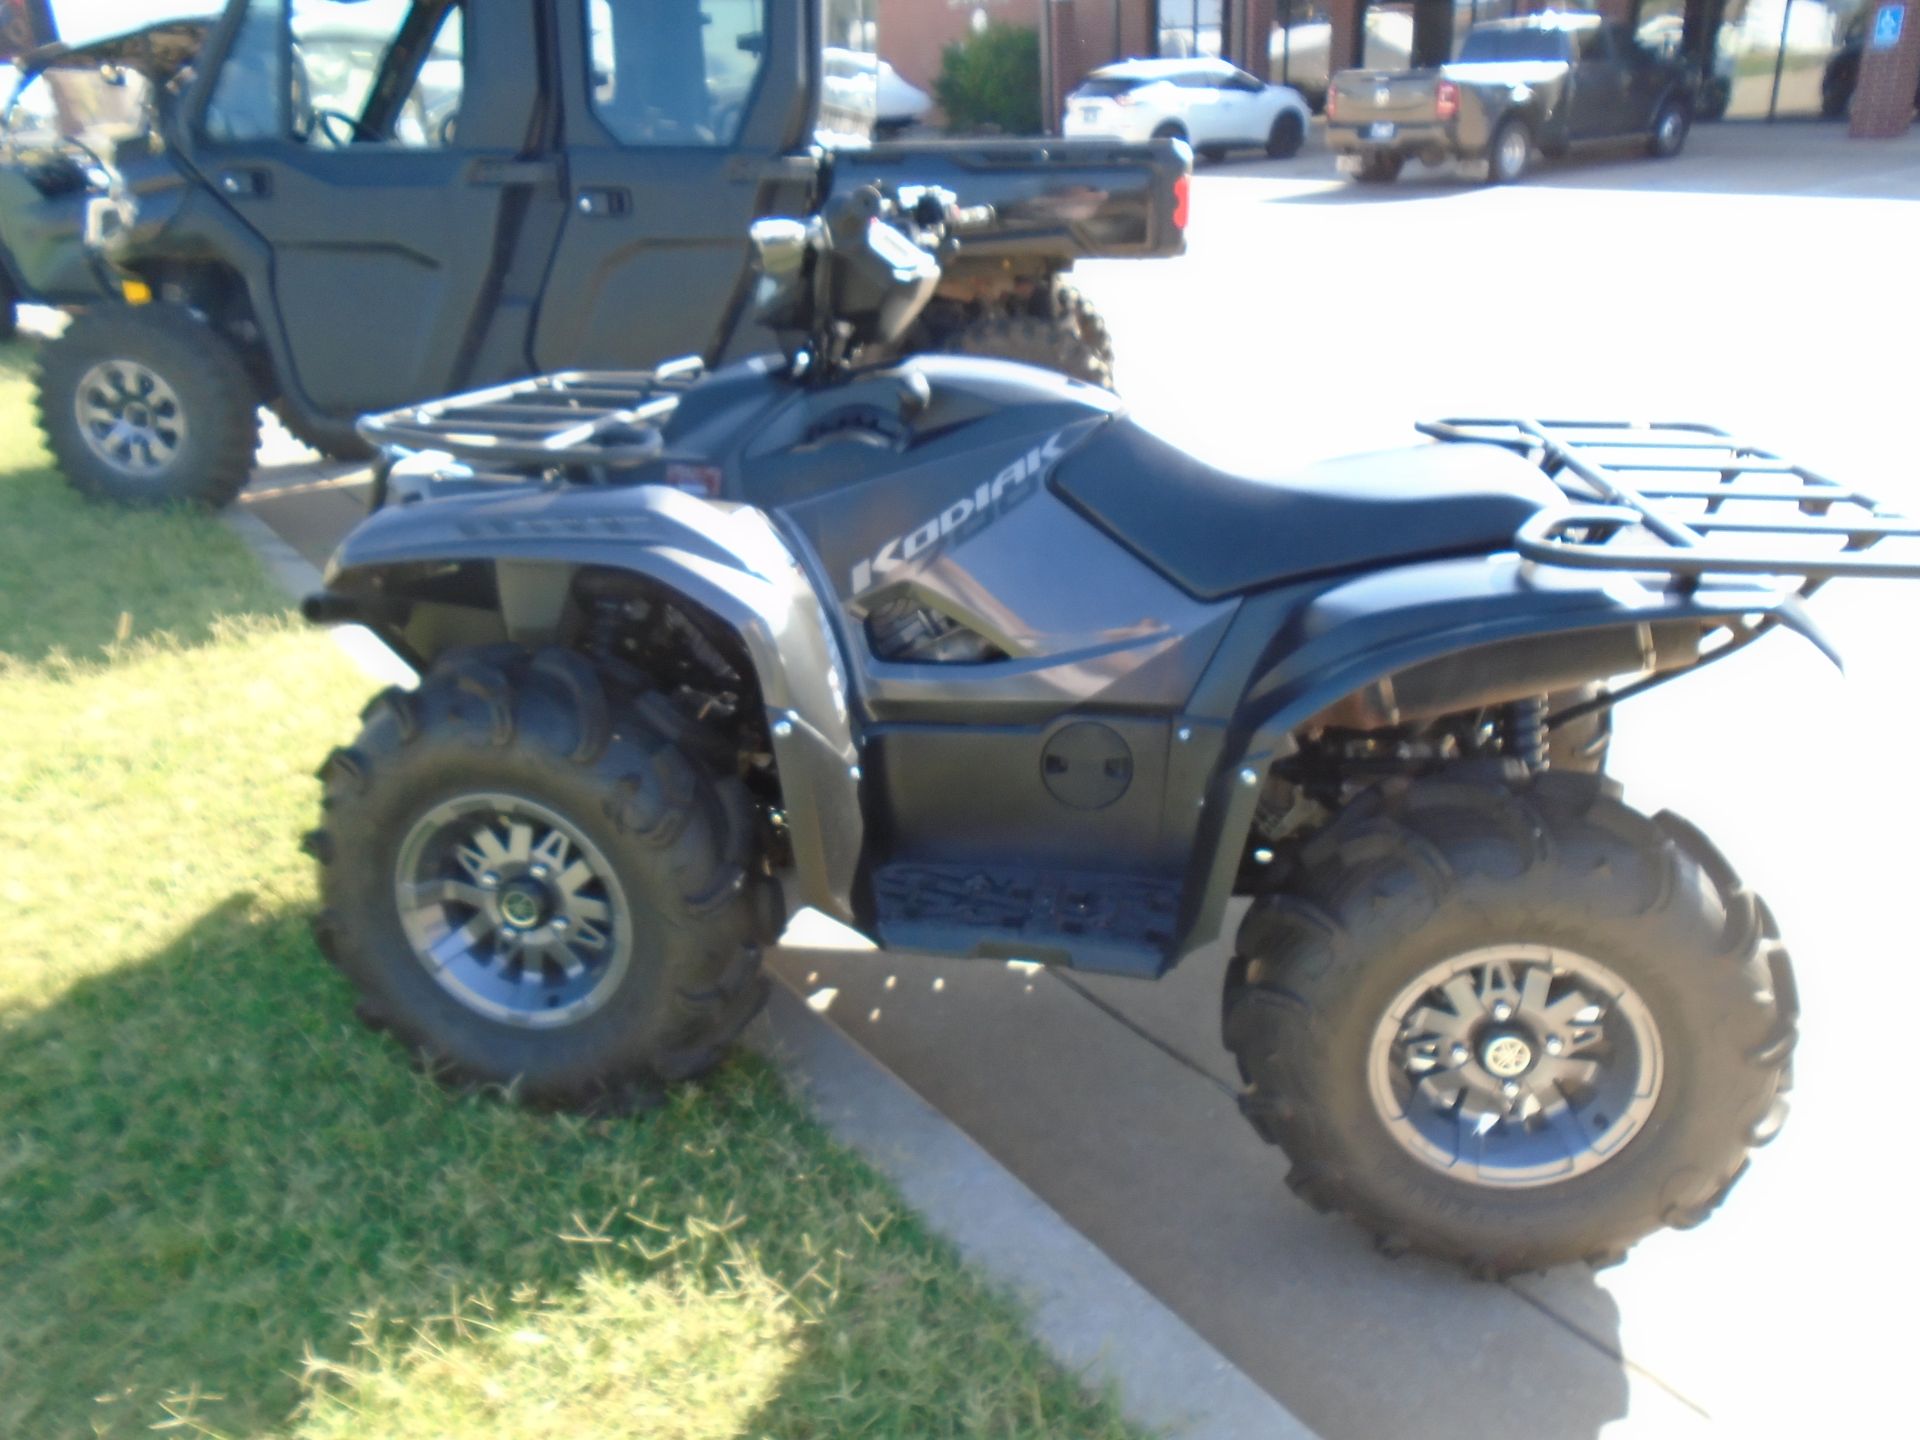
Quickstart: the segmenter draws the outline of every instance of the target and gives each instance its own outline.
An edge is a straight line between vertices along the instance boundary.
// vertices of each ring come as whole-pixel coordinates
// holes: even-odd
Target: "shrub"
[[[944,47],[942,69],[934,88],[950,127],[959,131],[994,129],[1011,134],[1038,134],[1041,127],[1039,39],[1034,29],[994,23],[967,38]]]

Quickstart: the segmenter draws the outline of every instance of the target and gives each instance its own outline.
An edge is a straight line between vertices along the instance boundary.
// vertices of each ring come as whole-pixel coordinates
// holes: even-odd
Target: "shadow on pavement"
[[[1590,1440],[1612,1421],[1647,1410],[1682,1427],[1698,1415],[1624,1365],[1616,1305],[1584,1266],[1555,1274],[1578,1298],[1579,1328],[1516,1287],[1471,1280],[1456,1268],[1413,1257],[1388,1259],[1349,1221],[1315,1213],[1285,1188],[1286,1159],[1256,1136],[1236,1110],[1237,1086],[1217,1038],[1222,955],[1197,954],[1159,982],[1107,980],[979,961],[796,946],[826,940],[797,925],[771,963],[799,993],[974,1138],[1073,1225],[1325,1440],[1421,1435],[1424,1440],[1482,1440],[1495,1432]]]

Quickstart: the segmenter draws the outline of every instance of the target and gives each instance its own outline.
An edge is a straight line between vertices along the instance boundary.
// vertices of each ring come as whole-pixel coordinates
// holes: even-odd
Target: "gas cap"
[[[1097,810],[1116,802],[1130,787],[1134,761],[1129,748],[1117,731],[1097,722],[1084,721],[1067,725],[1049,739],[1043,751],[1042,772],[1046,787],[1058,802],[1077,810]]]

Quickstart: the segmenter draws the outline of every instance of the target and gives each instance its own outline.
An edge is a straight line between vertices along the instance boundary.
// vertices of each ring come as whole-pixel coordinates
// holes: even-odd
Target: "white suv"
[[[1130,60],[1095,69],[1067,98],[1062,128],[1066,136],[1102,136],[1136,141],[1156,137],[1185,139],[1200,155],[1213,159],[1233,148],[1261,147],[1273,159],[1296,154],[1305,136],[1311,111],[1300,93],[1289,87],[1266,84],[1225,61],[1206,57],[1186,59]]]

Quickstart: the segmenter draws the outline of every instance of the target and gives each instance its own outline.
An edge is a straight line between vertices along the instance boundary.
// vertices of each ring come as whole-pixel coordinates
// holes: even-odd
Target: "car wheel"
[[[1524,121],[1513,118],[1501,123],[1494,133],[1489,150],[1488,183],[1501,185],[1517,183],[1525,174],[1531,160],[1532,134]]]
[[[1290,158],[1297,154],[1305,138],[1305,126],[1300,116],[1291,111],[1286,111],[1276,118],[1266,142],[1266,152],[1269,158],[1282,159]]]
[[[238,353],[226,339],[184,309],[162,305],[136,307],[109,305],[84,313],[41,352],[38,379],[39,421],[63,474],[76,489],[93,497],[144,506],[183,502],[211,509],[228,504],[247,483],[258,439],[257,390]]]
[[[1174,121],[1167,121],[1158,126],[1152,133],[1151,138],[1178,140],[1184,142],[1189,141],[1189,135],[1184,126]]]
[[[1670,100],[1664,104],[1656,115],[1648,143],[1648,153],[1655,158],[1671,158],[1677,155],[1684,146],[1690,123],[1690,117],[1684,105],[1677,101]]]

